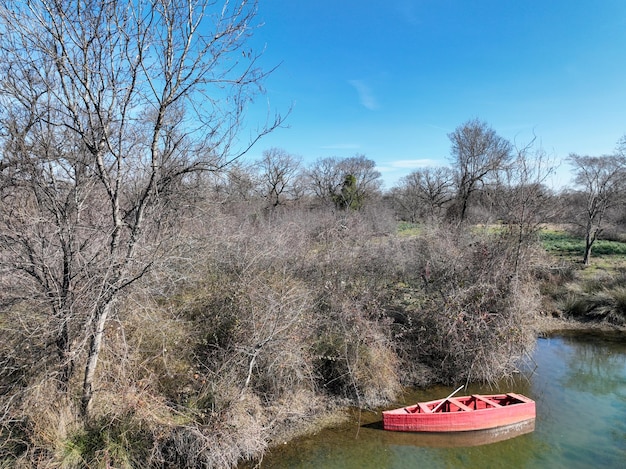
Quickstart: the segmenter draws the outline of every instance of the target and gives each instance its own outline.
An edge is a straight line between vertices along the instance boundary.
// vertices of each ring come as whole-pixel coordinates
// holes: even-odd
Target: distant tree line
[[[542,148],[535,146],[535,139],[520,148],[498,136],[485,122],[474,119],[463,124],[450,134],[451,146],[450,166],[419,169],[404,177],[397,186],[391,189],[389,197],[400,217],[410,221],[446,221],[460,223],[501,223],[517,229],[521,243],[525,237],[533,234],[542,223],[559,223],[585,238],[584,263],[589,264],[594,242],[604,234],[610,237],[623,232],[626,225],[626,146],[622,138],[613,154],[598,156],[569,155],[566,161],[571,165],[574,185],[555,190],[548,183],[556,168],[556,162],[546,154]]]
[[[573,185],[556,190],[549,185],[556,168],[556,161],[538,145],[535,138],[519,147],[500,136],[485,121],[470,119],[448,135],[451,143],[449,165],[421,168],[402,178],[396,185],[383,193],[381,175],[377,170],[375,162],[362,155],[346,158],[331,157],[319,159],[309,166],[303,166],[302,157],[290,154],[285,149],[273,148],[265,151],[261,160],[248,165],[241,164],[233,165],[216,175],[210,186],[228,203],[255,202],[267,209],[290,205],[326,206],[341,210],[358,210],[370,204],[384,204],[393,208],[398,219],[416,223],[449,223],[460,226],[470,223],[501,223],[517,231],[520,243],[533,236],[543,223],[559,223],[585,237],[584,264],[589,263],[594,242],[605,233],[610,236],[626,224],[624,175],[626,160],[624,140],[620,141],[614,154],[599,156],[570,155],[567,160],[573,171]]]
[[[263,152],[262,158],[247,165],[240,163],[233,164],[220,173],[214,173],[207,182],[207,188],[214,191],[224,203],[230,204],[255,202],[264,209],[274,209],[286,206],[308,205],[313,206],[325,206],[340,210],[358,210],[368,203],[381,197],[381,173],[377,171],[375,162],[361,155],[345,158],[329,157],[320,159],[307,167],[303,166],[301,157],[291,154],[280,148],[272,148]]]

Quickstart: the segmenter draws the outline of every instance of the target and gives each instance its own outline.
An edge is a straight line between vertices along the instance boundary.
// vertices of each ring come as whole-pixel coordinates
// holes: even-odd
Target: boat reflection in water
[[[455,432],[393,432],[381,431],[380,439],[384,444],[395,445],[425,447],[445,448],[478,446],[490,444],[510,439],[533,432],[535,428],[535,419],[530,419],[525,421],[506,426],[483,430]],[[382,422],[376,422],[376,427],[382,429]],[[370,428],[375,427],[371,423]]]

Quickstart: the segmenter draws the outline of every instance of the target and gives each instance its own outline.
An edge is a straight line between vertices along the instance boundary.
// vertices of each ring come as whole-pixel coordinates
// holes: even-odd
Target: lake
[[[615,334],[578,334],[539,339],[528,369],[513,380],[498,384],[497,389],[473,385],[458,395],[474,393],[518,392],[536,400],[537,416],[533,426],[510,430],[508,434],[480,435],[478,440],[472,436],[459,439],[448,436],[430,437],[413,433],[386,432],[382,430],[380,412],[353,412],[351,421],[342,427],[325,430],[316,435],[291,442],[267,454],[260,468],[378,468],[554,468],[626,468],[626,336]],[[417,390],[406,394],[394,407],[444,397],[458,386]]]

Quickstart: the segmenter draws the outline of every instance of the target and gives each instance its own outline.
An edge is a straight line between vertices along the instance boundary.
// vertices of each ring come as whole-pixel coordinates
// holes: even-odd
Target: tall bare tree
[[[574,173],[574,182],[579,188],[577,192],[583,202],[582,207],[578,210],[575,218],[584,231],[585,237],[585,246],[583,261],[585,265],[589,264],[593,245],[604,228],[608,212],[611,208],[622,205],[626,199],[626,156],[620,155],[608,155],[597,157],[572,154],[567,158]]]
[[[394,199],[410,217],[413,223],[420,218],[433,220],[440,216],[447,205],[454,197],[453,187],[454,183],[452,170],[447,167],[422,168],[412,172],[400,180]]]
[[[176,217],[185,213],[178,201],[191,186],[194,172],[220,169],[243,154],[263,135],[281,123],[279,115],[270,120],[249,140],[237,145],[243,112],[260,88],[265,73],[257,66],[259,55],[244,47],[254,28],[257,1],[165,0],[33,0],[29,1],[7,0],[0,7],[0,133],[1,157],[0,260],[3,271],[11,271],[25,297],[36,295],[44,304],[58,358],[53,369],[61,391],[66,391],[77,365],[83,369],[81,411],[88,416],[105,328],[121,295],[150,269],[168,232],[177,228]]]
[[[368,159],[363,155],[357,155],[349,158],[339,158],[333,157],[320,159],[311,166],[306,173],[308,184],[312,191],[318,198],[326,203],[331,203],[340,208],[352,207],[357,208],[362,206],[365,200],[377,194],[381,185],[381,173],[377,171],[375,162]]]
[[[513,272],[517,275],[524,251],[523,247],[531,242],[544,223],[554,219],[558,210],[554,195],[546,186],[546,181],[554,172],[555,167],[551,159],[542,148],[533,148],[535,140],[534,138],[528,145],[514,148],[515,159],[503,170],[494,196],[494,205],[498,208],[500,219],[504,220],[514,242],[513,265]]]
[[[452,165],[456,173],[456,180],[457,192],[455,208],[455,215],[461,223],[466,219],[469,200],[474,192],[482,187],[488,182],[489,178],[496,175],[512,158],[511,143],[498,135],[486,122],[475,119],[466,122],[458,127],[448,136],[452,144],[451,151]]]
[[[295,198],[299,193],[298,189],[300,166],[300,158],[290,154],[284,150],[279,148],[272,148],[263,152],[263,157],[257,164],[260,174],[260,178],[262,186],[263,196],[268,202],[270,206],[276,207],[284,202],[288,198]]]

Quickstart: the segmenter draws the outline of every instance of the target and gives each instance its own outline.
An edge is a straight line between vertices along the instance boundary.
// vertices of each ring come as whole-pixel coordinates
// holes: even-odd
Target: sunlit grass
[[[412,236],[416,236],[422,233],[422,228],[420,224],[403,221],[398,223],[397,232],[400,236],[405,236],[409,237]]]
[[[588,285],[583,284],[583,288],[589,291],[579,292],[571,292],[560,301],[561,310],[567,315],[584,321],[603,320],[618,325],[622,325],[626,324],[626,288],[622,286],[616,286],[600,287],[597,285]]]
[[[615,241],[599,240],[594,243],[591,255],[591,263],[579,271],[579,277],[584,280],[588,280],[605,275],[616,275],[626,269],[626,243]],[[545,249],[550,253],[564,260],[579,264],[581,263],[584,255],[584,248],[585,244],[584,239],[571,235],[564,231],[550,230],[543,230],[540,234],[540,239]]]
[[[583,238],[572,235],[564,231],[552,230],[545,229],[540,232],[540,238],[545,249],[554,254],[567,257],[580,257],[584,256],[585,242]],[[626,256],[626,243],[616,241],[602,240],[598,240],[593,244],[592,257],[605,256]]]
[[[617,241],[599,240],[594,243],[590,265],[582,266],[585,242],[583,238],[572,235],[563,230],[553,229],[544,229],[540,234],[540,239],[545,249],[551,254],[572,265],[579,265],[573,269],[574,277],[560,285],[544,285],[543,289],[559,304],[559,310],[567,316],[586,321],[604,321],[616,324],[626,324],[626,289],[623,284],[626,279],[626,243]]]

